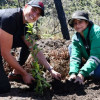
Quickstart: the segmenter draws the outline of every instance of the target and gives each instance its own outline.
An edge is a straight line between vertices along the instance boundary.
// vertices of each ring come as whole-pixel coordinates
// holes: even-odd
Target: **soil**
[[[62,77],[62,81],[58,81],[58,80],[52,78],[47,70],[46,72],[45,70],[45,75],[44,75],[46,79],[51,85],[51,87],[50,88],[45,90],[43,95],[36,94],[34,90],[27,85],[21,82],[10,81],[11,86],[11,90],[9,93],[1,94],[0,95],[0,100],[100,100],[100,80],[98,79],[99,80],[89,77],[85,80],[85,81],[84,85],[80,85],[77,83],[70,82],[66,79],[68,79],[69,63],[69,59],[68,46],[71,42],[72,41],[68,41],[60,39],[55,40],[49,39],[40,39],[37,43],[39,48],[41,48],[42,49],[45,56],[49,63],[53,66],[55,70],[61,73]],[[27,72],[31,73],[32,65],[31,65],[33,58],[32,60],[31,54],[30,56],[23,67]],[[4,64],[5,70],[7,74],[12,70],[6,62],[4,62]],[[16,58],[16,60],[20,49],[16,49],[18,50],[14,52]]]

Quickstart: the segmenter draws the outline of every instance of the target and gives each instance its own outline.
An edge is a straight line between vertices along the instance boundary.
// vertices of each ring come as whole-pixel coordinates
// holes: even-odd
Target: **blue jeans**
[[[99,64],[96,69],[92,72],[91,71],[90,76],[93,76],[95,78],[100,79],[100,64]],[[68,47],[69,55],[71,55],[72,49],[72,45],[71,43]]]

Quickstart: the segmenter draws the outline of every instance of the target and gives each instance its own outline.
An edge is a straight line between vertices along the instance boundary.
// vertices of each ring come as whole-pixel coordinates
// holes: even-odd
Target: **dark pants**
[[[0,55],[0,94],[9,92],[10,90],[10,84],[5,72],[4,69],[2,61],[2,57]]]
[[[20,39],[22,38],[18,38],[14,39],[12,48],[14,48],[21,47],[20,56],[18,60],[19,64],[22,65],[24,64],[28,57],[30,53],[30,52],[28,48],[23,41],[23,40]],[[9,92],[11,87],[10,88],[10,84],[5,72],[4,69],[2,61],[2,58],[0,54],[0,93],[4,93]]]

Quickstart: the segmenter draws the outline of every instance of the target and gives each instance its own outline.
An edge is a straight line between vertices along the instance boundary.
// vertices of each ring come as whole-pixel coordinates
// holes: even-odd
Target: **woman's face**
[[[77,32],[81,33],[87,28],[88,24],[88,22],[84,20],[79,20],[75,19],[73,23],[74,28]]]
[[[37,7],[33,7],[29,5],[27,5],[24,10],[24,16],[25,22],[29,22],[29,23],[37,21],[41,14],[41,9]]]

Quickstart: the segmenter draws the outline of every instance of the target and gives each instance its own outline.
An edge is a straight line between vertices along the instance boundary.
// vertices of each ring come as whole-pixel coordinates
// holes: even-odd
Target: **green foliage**
[[[61,28],[59,22],[57,13],[55,7],[54,0],[41,0],[44,2],[45,10],[45,15],[44,17],[40,17],[37,23],[38,24],[33,24],[37,27],[34,28],[34,32],[36,33],[43,34],[55,34],[59,33],[62,34],[61,32]],[[90,20],[92,20],[95,24],[100,25],[100,0],[61,0],[62,2],[63,7],[66,15],[66,22],[69,18],[70,19],[71,16],[74,11],[79,10],[84,10],[89,12],[90,14]],[[22,7],[26,4],[24,3],[30,1],[30,0],[0,0],[0,9],[7,8],[11,8],[20,7],[18,6]],[[74,33],[75,32],[69,30],[72,30],[68,25],[68,28],[70,33]],[[17,2],[19,1],[19,3]]]
[[[43,76],[43,68],[38,62],[37,53],[40,51],[35,43],[35,45],[32,44],[34,44],[36,37],[35,39],[36,35],[35,33],[34,35],[33,28],[33,24],[29,23],[28,25],[27,23],[28,31],[27,30],[28,34],[26,35],[26,39],[34,46],[30,47],[32,48],[31,55],[32,53],[33,59],[34,59],[32,63],[33,69],[32,70],[32,74],[35,79],[36,84],[36,88],[35,89],[36,93],[41,94],[43,94],[43,92],[45,88],[49,88],[50,86],[50,84],[46,82],[45,78]]]
[[[0,9],[9,8],[14,8],[18,7],[18,0],[0,0]]]
[[[10,8],[23,7],[25,5],[25,1],[29,1],[27,0],[0,0],[0,9]]]
[[[68,19],[70,19],[73,12],[77,10],[84,10],[89,12],[90,16],[90,20],[91,20],[96,24],[100,25],[100,21],[99,23],[100,17],[100,9],[99,11],[100,7],[98,3],[100,2],[97,0],[67,0],[68,3],[66,3],[66,7],[65,11]]]

